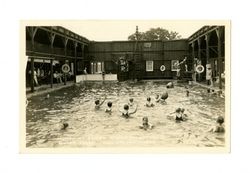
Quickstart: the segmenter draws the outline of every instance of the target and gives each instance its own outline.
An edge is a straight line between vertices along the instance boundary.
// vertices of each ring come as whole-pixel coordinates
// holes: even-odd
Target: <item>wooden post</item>
[[[31,38],[32,48],[33,51],[35,51],[35,44],[34,39],[38,28],[36,27],[26,27],[26,30],[27,28],[29,35],[30,33]],[[32,92],[36,91],[34,89],[34,57],[31,57],[31,92]]]
[[[220,27],[216,29],[216,32],[218,40],[218,65],[219,69],[218,67],[219,75],[219,88],[222,89],[221,72],[222,74],[222,59],[221,44],[221,27]]]
[[[50,80],[51,88],[53,88],[53,61],[51,58],[50,63]]]
[[[206,62],[208,65],[210,56],[209,51],[209,44],[210,34],[206,34],[208,35],[205,35],[206,45]]]
[[[196,66],[195,63],[196,65],[195,59],[195,55],[194,46],[194,42],[191,43],[192,50],[193,64],[193,81],[197,82],[196,81],[196,68],[195,70]]]
[[[201,60],[201,50],[200,45],[201,47],[201,41],[199,37],[197,41],[198,43],[198,59]]]
[[[52,55],[54,52],[53,43],[55,38],[55,34],[51,33],[49,35],[50,44],[51,52]],[[53,61],[51,58],[50,63],[50,72],[51,70],[50,77],[50,84],[52,89],[53,87]]]
[[[77,65],[76,66],[77,60],[77,42],[74,42],[74,53],[75,57],[74,62],[74,81],[76,84],[76,75],[77,69],[76,71]]]
[[[64,43],[64,49],[65,59],[64,63],[66,63],[67,53],[67,46],[68,38],[65,38],[63,39]],[[66,85],[66,81],[67,81],[65,72],[64,75],[64,85]]]
[[[34,92],[34,57],[31,57],[31,92]]]

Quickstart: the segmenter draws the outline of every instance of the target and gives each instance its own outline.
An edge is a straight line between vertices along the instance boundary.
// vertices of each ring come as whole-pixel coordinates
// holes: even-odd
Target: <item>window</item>
[[[153,61],[146,61],[146,71],[153,71]]]
[[[144,48],[150,48],[151,47],[151,43],[150,42],[146,42],[145,44],[144,42]]]
[[[171,71],[177,71],[179,62],[179,60],[172,60],[171,63]]]
[[[91,62],[91,74],[99,74],[105,71],[104,66],[104,62]]]

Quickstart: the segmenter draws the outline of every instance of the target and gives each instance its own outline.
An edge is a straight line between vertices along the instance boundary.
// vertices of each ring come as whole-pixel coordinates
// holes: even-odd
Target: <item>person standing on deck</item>
[[[180,79],[180,75],[181,77],[180,72],[181,70],[180,65],[186,62],[187,58],[186,56],[184,59],[184,60],[179,63],[180,62],[175,63],[175,65],[177,68],[176,75],[177,79]]]
[[[213,84],[212,75],[212,71],[211,64],[207,64],[206,67],[207,67],[206,74],[207,85],[210,85],[212,88]]]

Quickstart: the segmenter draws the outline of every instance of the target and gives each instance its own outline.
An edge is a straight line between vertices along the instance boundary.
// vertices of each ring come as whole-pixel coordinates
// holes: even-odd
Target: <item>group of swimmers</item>
[[[132,114],[136,113],[137,109],[137,104],[134,103],[134,99],[130,98],[127,104],[124,104],[123,109],[119,109],[123,118],[129,118]],[[189,115],[185,114],[185,109],[183,108],[177,108],[176,110],[168,115],[167,116],[168,119],[174,119],[177,123],[188,120],[188,116]],[[209,129],[208,132],[224,133],[225,131],[223,124],[224,122],[224,117],[220,116],[219,116],[216,121],[216,125]],[[148,130],[146,129],[151,129],[155,126],[151,124],[150,124],[147,116],[142,117],[142,124],[138,127],[141,129]],[[168,97],[168,92],[165,92],[161,95],[157,94],[155,98],[155,103],[167,104],[166,103],[166,101]],[[105,101],[107,97],[105,95],[105,97],[101,102],[99,99],[95,100],[95,110],[99,110]],[[113,104],[111,101],[107,101],[107,106],[105,110],[106,113],[111,114],[112,112],[112,108]],[[145,106],[148,107],[153,107],[156,105],[152,102],[151,97],[147,97],[147,100]],[[61,126],[61,130],[64,130],[68,128],[69,124],[65,121]],[[174,86],[173,82],[169,82],[166,87],[169,88],[174,88]],[[190,92],[189,91],[187,87],[186,88],[186,96],[188,97]],[[50,97],[48,93],[45,99],[47,99]]]
[[[132,98],[130,98],[127,104],[124,104],[123,109],[119,109],[123,118],[129,118],[132,114],[136,113],[137,109],[137,105],[134,103],[134,99]],[[170,118],[174,119],[176,122],[180,122],[185,121],[188,119],[188,115],[186,114],[185,113],[185,109],[183,108],[178,108],[175,110],[176,111],[167,116]],[[225,131],[223,126],[224,120],[224,119],[221,115],[217,120],[216,122],[219,123],[214,127],[212,128],[208,131],[215,132],[223,132]],[[157,94],[155,98],[155,102],[157,103],[166,104],[166,101],[168,97],[168,92],[164,92],[162,95]],[[144,116],[142,119],[142,125],[139,126],[140,128],[145,130],[150,129],[152,129],[154,126],[149,123],[148,117]],[[102,101],[98,100],[95,101],[95,109],[98,110],[99,110],[101,106],[105,101],[106,99],[106,95],[105,97]],[[145,106],[148,107],[154,107],[155,105],[152,101],[151,97],[147,97],[147,100]],[[112,112],[112,102],[110,101],[108,102],[107,103],[107,107],[105,110],[105,112],[111,114]],[[174,86],[173,82],[169,82],[166,86],[168,88],[174,88]],[[187,98],[189,95],[189,91],[187,87],[186,94]],[[175,116],[172,115],[175,114]]]

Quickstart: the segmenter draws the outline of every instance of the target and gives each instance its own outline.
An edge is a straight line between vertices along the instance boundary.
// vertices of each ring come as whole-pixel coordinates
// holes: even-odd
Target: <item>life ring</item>
[[[197,73],[201,73],[204,72],[204,66],[200,65],[197,65],[196,67],[196,71]]]
[[[62,70],[64,73],[68,73],[70,70],[70,68],[68,64],[64,64],[63,66],[62,64]]]
[[[166,67],[163,65],[161,65],[160,69],[162,72],[166,70]]]

